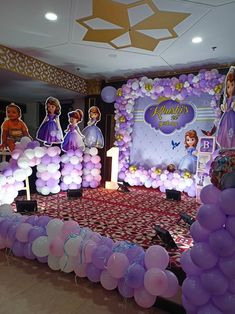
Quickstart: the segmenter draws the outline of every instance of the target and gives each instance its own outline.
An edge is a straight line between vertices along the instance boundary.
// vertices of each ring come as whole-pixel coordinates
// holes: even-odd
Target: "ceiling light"
[[[192,40],[193,43],[198,43],[202,42],[202,38],[200,37],[194,37]]]
[[[49,12],[45,14],[45,18],[51,21],[56,21],[58,17],[57,16],[55,13]]]

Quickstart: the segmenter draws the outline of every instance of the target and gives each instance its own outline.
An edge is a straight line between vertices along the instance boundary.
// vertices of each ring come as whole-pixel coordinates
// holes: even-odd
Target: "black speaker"
[[[67,192],[67,197],[70,199],[82,197],[83,192],[82,189],[68,189]]]
[[[181,192],[173,189],[174,190],[166,189],[166,199],[169,200],[173,200],[180,201],[181,199]]]
[[[119,183],[118,181],[118,187],[117,191],[124,192],[130,192],[130,191],[127,186],[129,185],[125,182],[123,182]]]
[[[157,225],[154,227],[156,231],[156,237],[159,237],[162,241],[168,248],[176,248],[174,249],[178,248],[178,247],[174,240],[170,234],[167,230],[163,228],[158,225]]]
[[[36,212],[37,210],[37,201],[35,200],[17,200],[15,201],[16,205],[17,212],[22,213],[29,213]]]
[[[183,221],[191,226],[195,221],[195,219],[187,214],[185,213],[181,213],[180,216],[179,222],[182,218]]]

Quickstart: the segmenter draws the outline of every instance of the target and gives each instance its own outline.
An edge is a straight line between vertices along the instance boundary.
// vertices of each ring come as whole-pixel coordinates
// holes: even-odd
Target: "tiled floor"
[[[108,291],[103,289],[101,285],[92,283],[85,279],[78,279],[76,284],[74,274],[66,274],[62,272],[55,272],[49,269],[47,264],[40,264],[39,262],[16,258],[10,254],[9,258],[4,251],[0,251],[0,314],[78,314],[106,314],[110,313],[117,314],[139,314],[144,313],[151,314],[178,313],[162,311],[156,307],[146,310],[142,309],[135,303],[133,299],[129,300],[124,299],[117,291]]]

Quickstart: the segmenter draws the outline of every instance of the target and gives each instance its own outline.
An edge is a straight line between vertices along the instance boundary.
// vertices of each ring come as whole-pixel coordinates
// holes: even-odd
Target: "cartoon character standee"
[[[179,164],[178,169],[184,171],[186,170],[192,173],[196,173],[197,163],[197,158],[196,153],[197,155],[196,147],[198,142],[198,138],[197,133],[195,130],[190,130],[185,133],[185,142],[184,140],[185,147],[187,151],[187,155],[184,156],[181,160]]]
[[[61,129],[59,117],[61,112],[61,108],[59,100],[53,97],[48,97],[45,103],[45,105],[46,115],[44,119],[37,132],[36,138],[47,146],[49,146],[53,144],[59,144],[62,142],[63,136],[62,129]]]
[[[89,120],[87,126],[83,129],[82,133],[85,137],[85,139],[84,141],[86,146],[90,148],[93,147],[99,148],[103,148],[104,144],[104,140],[103,135],[100,129],[96,126],[97,122],[99,122],[101,118],[101,114],[99,108],[96,106],[92,106],[89,110]]]
[[[26,125],[21,119],[21,109],[16,104],[12,103],[6,107],[6,118],[1,127],[2,130],[1,141],[0,149],[5,149],[9,148],[10,151],[13,151],[15,147],[15,143],[20,141],[22,137],[26,136],[30,138],[32,137],[29,134],[28,129]]]
[[[221,118],[220,121],[218,129],[217,141],[221,148],[229,149],[231,148],[235,148],[235,67],[231,67],[226,77],[225,89],[224,96],[224,100],[222,106],[221,104],[221,109],[223,113]]]
[[[63,151],[74,150],[79,149],[79,148],[83,150],[85,149],[85,145],[83,139],[85,138],[80,131],[80,130],[77,124],[81,122],[83,118],[83,114],[82,110],[78,109],[75,111],[69,112],[68,115],[69,120],[69,124],[66,131],[65,130],[66,134],[63,141],[62,146],[61,146]]]

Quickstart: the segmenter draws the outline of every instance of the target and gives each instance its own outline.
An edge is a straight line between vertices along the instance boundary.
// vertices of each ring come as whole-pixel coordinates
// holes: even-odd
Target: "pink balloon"
[[[147,292],[148,292],[153,295],[157,296],[160,295],[165,292],[168,286],[167,276],[165,272],[160,269],[156,268],[151,268],[146,271],[144,278],[144,286]]]
[[[145,264],[147,269],[153,268],[153,267],[162,269],[163,270],[166,268],[169,262],[169,256],[167,251],[162,247],[158,245],[153,245],[146,250],[145,257]]]
[[[101,274],[100,281],[102,286],[107,290],[113,290],[117,287],[118,283],[118,279],[112,277],[108,271],[107,270],[103,270]]]
[[[86,277],[86,273],[87,263],[79,263],[81,262],[77,259],[75,259],[73,263],[73,268],[76,275],[81,278],[85,278]]]
[[[109,258],[107,264],[107,268],[111,275],[112,276],[115,278],[122,278],[124,275],[129,265],[129,261],[125,254],[116,252],[118,253],[113,253]]]
[[[32,229],[32,225],[28,223],[21,223],[17,229],[16,232],[16,239],[21,242],[27,242],[28,240],[28,234],[31,229]]]
[[[168,285],[166,290],[161,294],[161,296],[166,298],[170,298],[176,295],[179,288],[179,285],[178,280],[174,273],[173,273],[170,271],[166,270],[164,271],[167,277],[167,281]]]
[[[57,237],[54,238],[51,242],[49,246],[49,251],[51,255],[59,257],[64,255],[64,242],[61,238],[57,236]]]
[[[156,300],[156,296],[152,295],[151,294],[147,292],[145,288],[134,289],[134,298],[137,304],[142,307],[145,308],[149,308],[154,305],[154,304]]]
[[[80,234],[80,228],[79,224],[76,221],[72,220],[68,220],[70,221],[65,221],[62,228],[61,233],[61,238],[65,240],[70,234],[78,234],[76,235]]]

